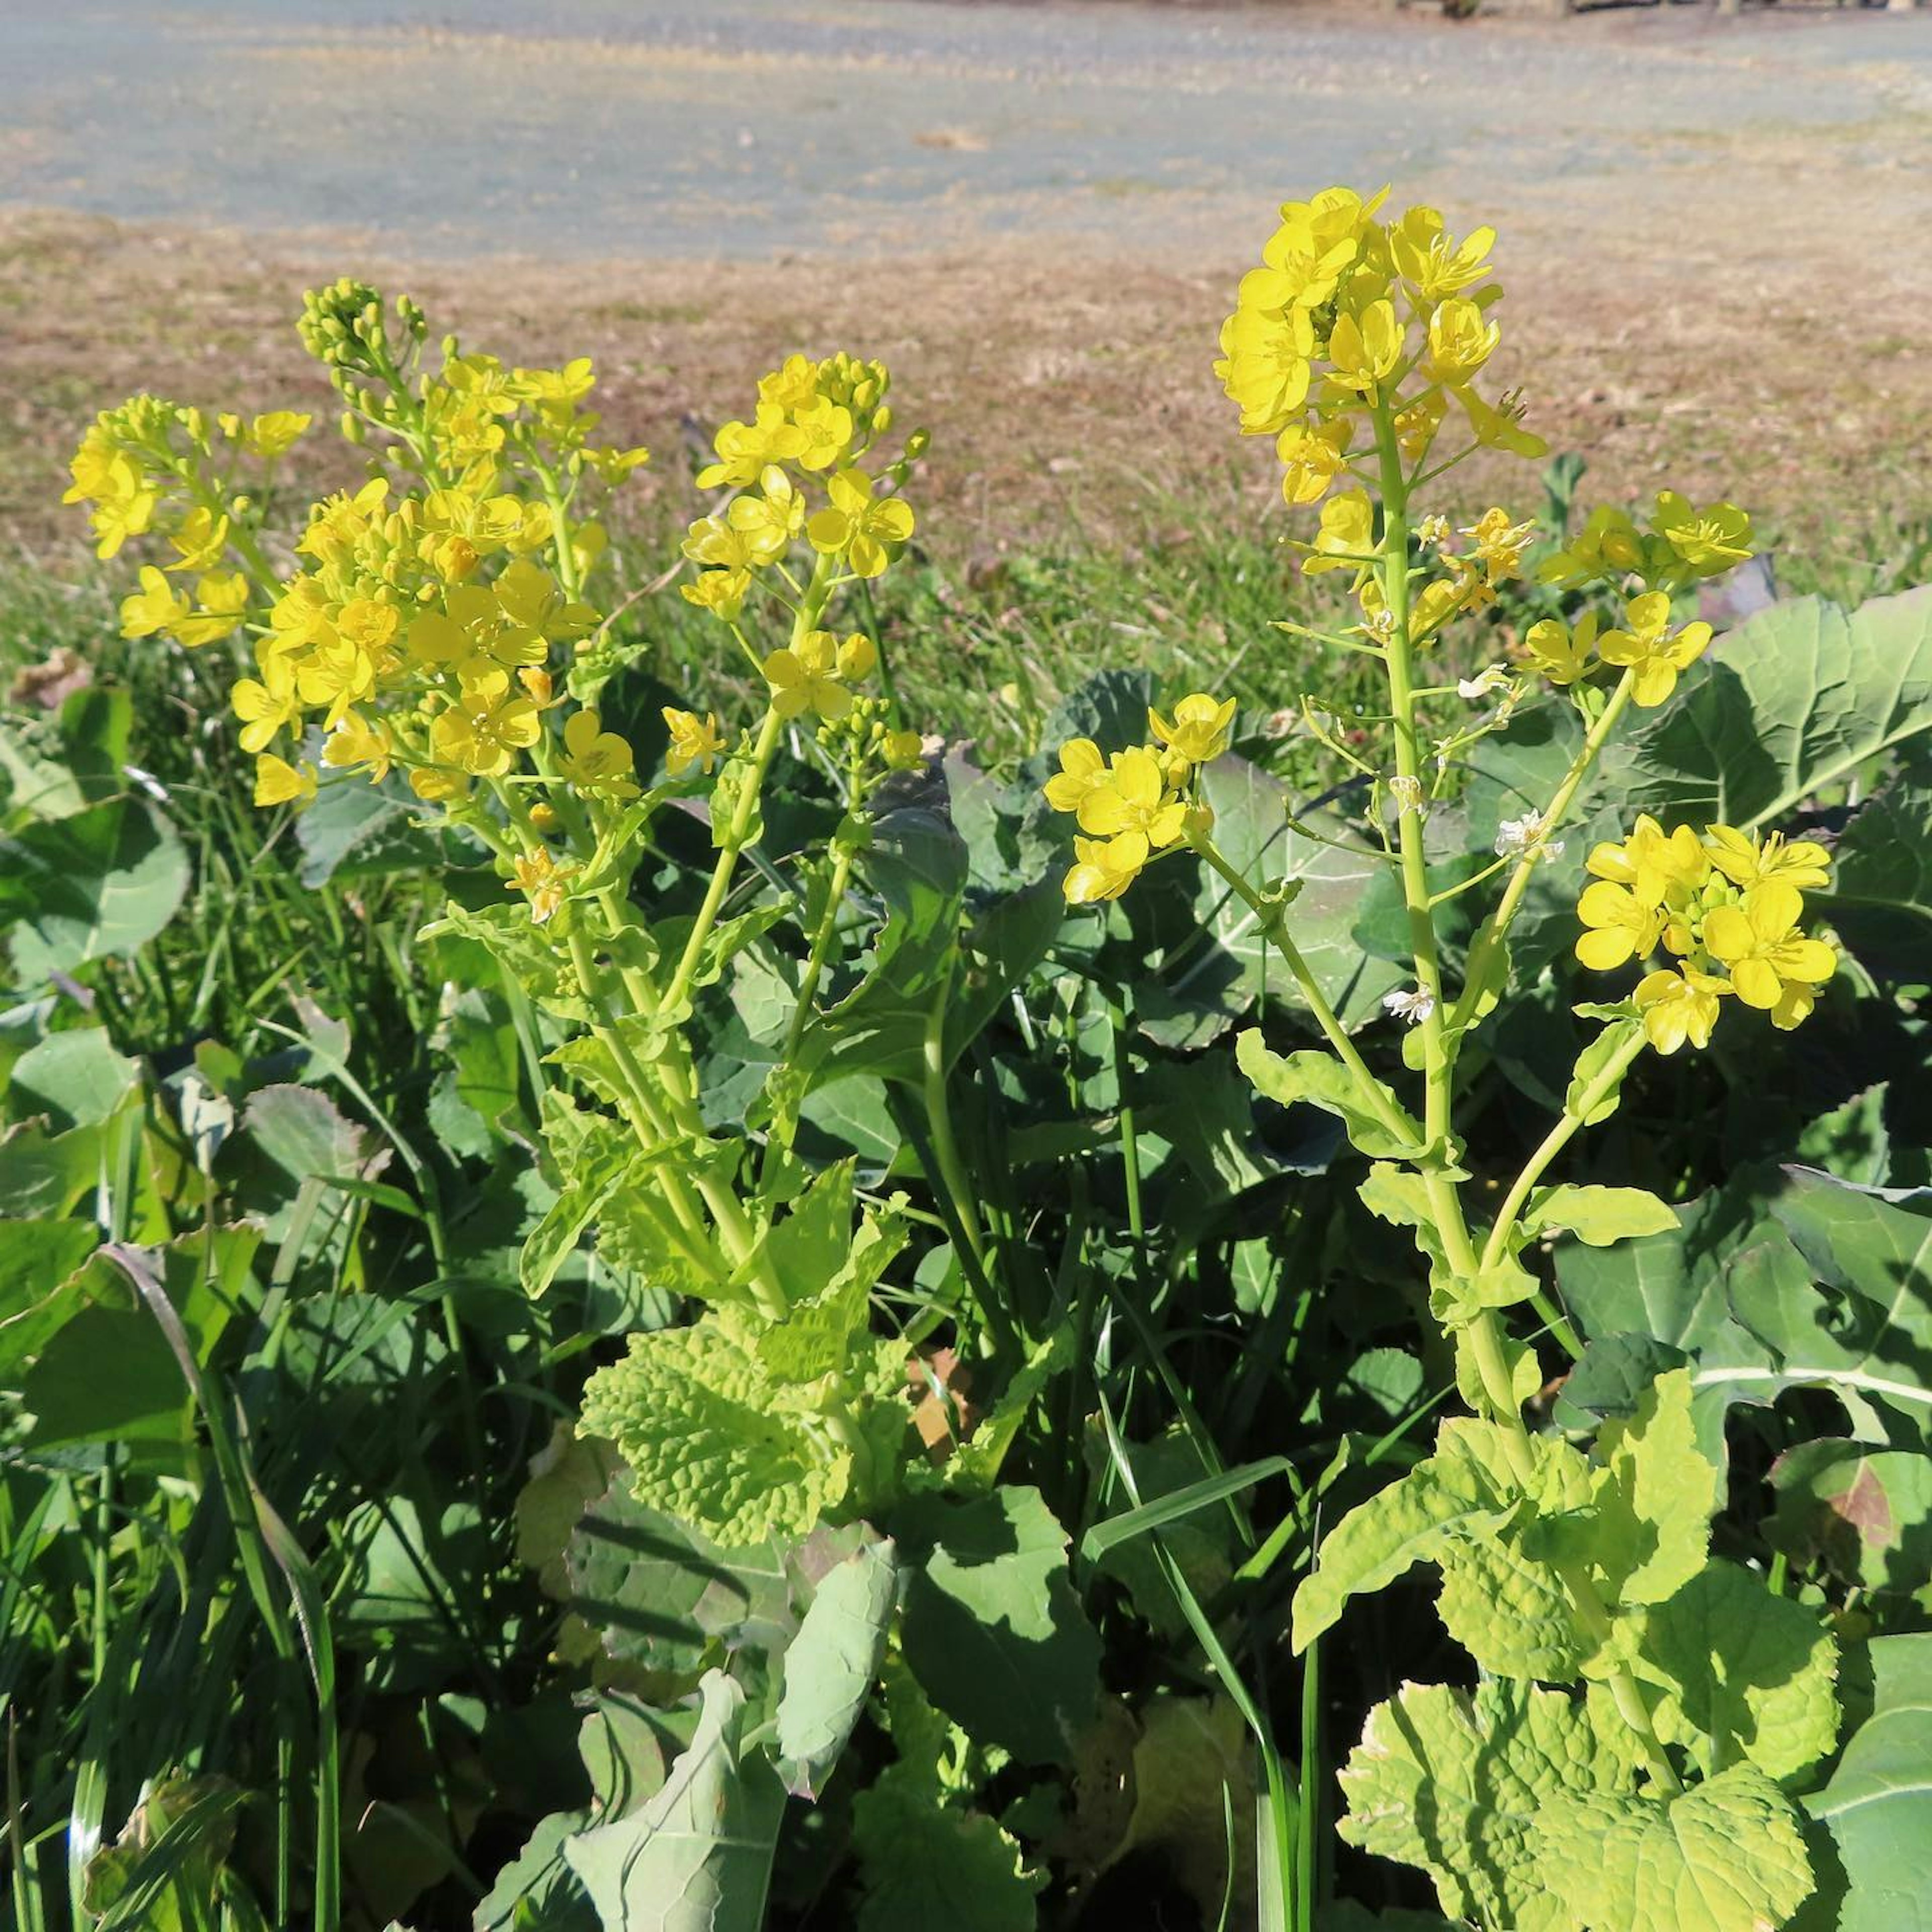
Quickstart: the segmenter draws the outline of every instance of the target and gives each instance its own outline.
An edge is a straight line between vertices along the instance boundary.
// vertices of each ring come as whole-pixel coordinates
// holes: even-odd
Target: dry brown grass
[[[256,238],[137,228],[62,214],[0,214],[0,529],[28,553],[62,558],[76,550],[74,522],[57,507],[64,458],[92,411],[139,387],[213,405],[328,406],[290,326],[303,286],[348,269],[416,292],[439,326],[525,361],[591,352],[616,434],[659,452],[645,500],[684,500],[680,440],[742,408],[752,378],[791,349],[850,346],[892,364],[904,418],[934,428],[927,531],[942,551],[966,556],[1077,527],[1103,543],[1138,526],[1169,492],[1208,488],[1266,503],[1274,484],[1268,452],[1239,443],[1209,370],[1215,332],[1243,262],[1223,217],[1192,230],[1165,210],[1160,251],[1138,258],[1045,243],[985,243],[891,261],[573,264],[513,260],[408,270],[346,238]],[[1634,498],[1667,479],[1695,493],[1733,494],[1801,534],[1882,495],[1931,508],[1932,263],[1912,238],[1928,232],[1932,140],[1915,121],[1900,123],[1876,166],[1865,134],[1730,140],[1720,162],[1649,166],[1640,220],[1603,179],[1515,184],[1498,211],[1509,297],[1503,374],[1530,386],[1535,422],[1556,447],[1587,454],[1595,493]]]

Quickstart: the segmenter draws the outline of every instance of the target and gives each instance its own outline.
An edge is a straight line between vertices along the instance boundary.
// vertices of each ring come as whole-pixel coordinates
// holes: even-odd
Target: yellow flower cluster
[[[1542,562],[1537,572],[1539,582],[1563,589],[1602,582],[1619,582],[1634,575],[1650,587],[1672,591],[1726,572],[1755,554],[1756,539],[1750,518],[1742,508],[1723,500],[1699,509],[1677,491],[1660,491],[1648,530],[1641,529],[1625,510],[1606,506],[1592,512],[1578,536]]]
[[[1148,717],[1152,742],[1106,755],[1090,739],[1075,739],[1060,747],[1060,770],[1044,788],[1045,799],[1054,810],[1073,814],[1082,833],[1074,840],[1076,862],[1064,878],[1063,890],[1070,904],[1098,903],[1120,898],[1156,854],[1176,846],[1188,832],[1191,814],[1204,809],[1198,802],[1197,771],[1228,749],[1236,702],[1196,692],[1180,700],[1171,718],[1152,708]]]
[[[1634,994],[1648,1040],[1661,1053],[1708,1043],[1724,996],[1768,1012],[1774,1025],[1788,1030],[1804,1019],[1838,963],[1832,946],[1802,931],[1802,889],[1822,888],[1828,881],[1828,856],[1820,844],[1770,834],[1761,838],[1725,825],[1708,826],[1702,839],[1687,825],[1666,832],[1646,814],[1624,841],[1598,844],[1586,862],[1594,878],[1580,898],[1577,915],[1586,929],[1575,945],[1577,958],[1594,970],[1612,970],[1631,960],[1647,961],[1660,946],[1673,962],[1647,972]]]
[[[394,762],[406,766],[418,796],[447,800],[462,796],[470,778],[501,778],[539,740],[541,712],[553,702],[548,666],[553,649],[574,644],[596,626],[596,613],[565,595],[553,573],[536,560],[554,535],[548,512],[506,495],[484,500],[457,488],[391,502],[388,482],[380,478],[316,506],[297,550],[310,562],[284,582],[254,649],[258,676],[237,682],[232,698],[245,748],[260,754],[268,802],[287,794],[291,768],[267,748],[284,731],[298,742],[314,712],[325,733],[323,762],[380,778]],[[606,748],[594,776],[572,778],[586,790],[628,778],[629,747],[604,734],[613,748]],[[595,713],[578,712],[571,726],[597,736]]]
[[[1350,468],[1360,436],[1365,418],[1384,412],[1410,464],[1420,464],[1454,404],[1464,414],[1475,446],[1540,457],[1546,446],[1520,428],[1521,403],[1513,395],[1486,400],[1476,380],[1498,346],[1501,330],[1490,314],[1502,292],[1488,277],[1495,231],[1485,226],[1459,240],[1448,232],[1438,212],[1423,206],[1382,219],[1387,190],[1367,200],[1349,188],[1330,188],[1306,202],[1286,203],[1259,266],[1243,278],[1234,313],[1223,324],[1216,372],[1240,412],[1244,434],[1276,436],[1287,500],[1297,505],[1318,501]]]
[[[892,423],[886,368],[841,354],[817,362],[798,355],[760,380],[753,420],[727,422],[715,437],[716,460],[698,472],[698,486],[736,491],[726,509],[692,524],[683,554],[700,567],[695,580],[682,586],[683,597],[726,621],[736,621],[753,586],[770,573],[796,589],[784,561],[801,537],[818,557],[832,559],[851,578],[878,578],[913,535],[914,512],[897,493],[926,446],[922,434],[908,437],[902,457],[874,472],[862,465]]]
[[[1642,592],[1625,602],[1624,626],[1599,633],[1594,614],[1586,614],[1573,627],[1557,619],[1544,619],[1529,626],[1522,643],[1529,664],[1556,686],[1568,686],[1583,677],[1591,668],[1592,652],[1604,663],[1633,672],[1630,700],[1641,708],[1659,706],[1672,695],[1681,674],[1703,655],[1712,638],[1712,626],[1698,620],[1672,629],[1670,596],[1660,590]]]

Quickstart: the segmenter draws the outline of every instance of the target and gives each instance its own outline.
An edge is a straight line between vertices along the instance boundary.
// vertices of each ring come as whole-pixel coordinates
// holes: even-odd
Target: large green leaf
[[[1932,1458],[1915,1451],[1878,1449],[1855,1441],[1826,1438],[1798,1444],[1780,1456],[1771,1472],[1778,1506],[1769,1532],[1776,1545],[1803,1567],[1818,1564],[1840,1580],[1870,1589],[1905,1594],[1932,1586]]]
[[[1885,782],[1852,816],[1834,849],[1831,887],[1817,901],[1846,944],[1872,973],[1885,979],[1921,982],[1928,976],[1932,952],[1932,767],[1922,758]]]
[[[760,1754],[740,1755],[746,1693],[733,1679],[714,1670],[703,1679],[700,1719],[690,1746],[676,1761],[663,1786],[635,1814],[568,1839],[564,1854],[588,1892],[604,1932],[762,1932],[772,1856],[784,1801],[784,1789]]]
[[[63,818],[35,824],[0,842],[0,925],[12,924],[14,968],[22,981],[36,984],[98,958],[133,952],[160,932],[178,908],[189,885],[190,866],[181,842],[165,818],[144,801],[122,797]]]
[[[1871,1712],[1851,1737],[1828,1784],[1804,1803],[1810,1814],[1828,1828],[1844,1868],[1845,1886],[1833,1923],[1836,1932],[1932,1932],[1932,1887],[1926,1883],[1925,1847],[1932,1834],[1932,1633],[1876,1637],[1869,1646],[1874,1685]]]
[[[1872,760],[1932,730],[1932,592],[1919,590],[1873,601],[1850,614],[1817,597],[1773,605],[1732,631],[1683,683],[1678,696],[1606,765],[1606,776],[1633,808],[1748,828],[1782,826],[1807,800],[1852,778]]]
[[[919,1498],[899,1512],[893,1523],[908,1568],[902,1640],[905,1659],[931,1700],[976,1739],[1002,1746],[1028,1763],[1070,1762],[1077,1733],[1091,1716],[1099,1688],[1100,1640],[1078,1605],[1067,1574],[1066,1534],[1035,1489],[1006,1485],[964,1503],[938,1496]]]

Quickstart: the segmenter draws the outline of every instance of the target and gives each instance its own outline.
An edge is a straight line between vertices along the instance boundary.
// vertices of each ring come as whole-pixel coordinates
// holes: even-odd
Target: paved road
[[[1255,202],[1330,180],[1593,185],[1710,153],[1714,140],[1834,130],[1882,158],[1888,125],[1932,114],[1932,14],[1720,22],[1699,10],[1581,18],[1558,29],[1324,14],[1170,10],[1145,5],[947,5],[917,0],[236,0],[224,4],[0,0],[0,202],[276,234],[346,230],[417,258],[505,249],[555,257],[766,256],[787,250],[884,253],[1028,232],[1168,252],[1237,206],[1250,230]]]

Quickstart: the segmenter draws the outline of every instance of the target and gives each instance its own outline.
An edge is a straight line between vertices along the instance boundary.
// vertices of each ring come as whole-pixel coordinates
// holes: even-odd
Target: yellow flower
[[[1538,566],[1538,582],[1572,588],[1599,578],[1626,574],[1640,568],[1643,559],[1642,537],[1627,513],[1613,506],[1603,506],[1592,512],[1579,535]]]
[[[719,568],[701,571],[694,582],[680,586],[681,595],[688,602],[710,611],[722,621],[733,621],[738,616],[752,581],[748,569]]]
[[[238,739],[242,751],[252,754],[261,753],[282,728],[296,726],[302,714],[292,670],[284,659],[269,656],[262,662],[262,679],[244,678],[237,681],[230,692],[231,706],[244,725]]]
[[[560,766],[566,778],[579,790],[620,802],[638,796],[639,789],[634,779],[634,758],[631,746],[622,736],[603,730],[599,713],[586,707],[574,712],[564,724],[565,754]]]
[[[459,704],[436,716],[431,728],[431,742],[440,759],[478,778],[500,776],[510,770],[518,752],[535,743],[542,728],[537,706],[526,696],[494,694],[465,686]]]
[[[427,766],[412,769],[409,775],[411,789],[418,798],[427,802],[452,802],[466,798],[470,789],[470,780],[460,772],[441,767]]]
[[[563,902],[574,866],[560,866],[548,848],[521,854],[514,861],[510,890],[523,892],[530,900],[534,924],[543,924],[554,915]]]
[[[1741,905],[1714,907],[1705,919],[1703,936],[1707,949],[1728,970],[1731,984],[1741,1001],[1760,1010],[1775,1012],[1792,986],[1810,988],[1827,982],[1835,970],[1837,955],[1828,944],[1804,936],[1797,926],[1803,903],[1796,888],[1780,880],[1771,879],[1746,889]]]
[[[1056,812],[1076,812],[1084,797],[1106,782],[1106,763],[1103,754],[1094,741],[1082,737],[1064,743],[1060,750],[1060,772],[1047,782],[1043,789],[1046,800]]]
[[[1144,833],[1132,830],[1108,839],[1075,838],[1076,862],[1064,878],[1063,892],[1068,902],[1076,905],[1116,899],[1125,892],[1150,859],[1150,843]]]
[[[184,646],[191,649],[231,634],[242,622],[248,599],[248,582],[241,572],[204,574],[196,584],[196,608],[193,615],[176,626],[176,634]]]
[[[1489,358],[1500,340],[1499,325],[1484,320],[1483,310],[1476,302],[1466,298],[1453,297],[1442,302],[1430,315],[1428,325],[1428,352],[1424,368],[1431,380],[1453,386],[1466,383]]]
[[[1347,466],[1347,451],[1352,425],[1344,419],[1317,425],[1295,422],[1282,431],[1277,442],[1277,454],[1284,466],[1282,490],[1285,500],[1293,506],[1318,501]]]
[[[225,548],[230,524],[226,514],[218,518],[208,508],[198,506],[188,512],[171,533],[169,540],[179,554],[180,561],[167,567],[176,573],[208,570],[220,559]]]
[[[888,768],[898,772],[916,769],[923,760],[924,746],[921,734],[914,730],[905,729],[888,730],[882,742],[882,755]]]
[[[524,640],[560,644],[572,642],[586,634],[598,622],[596,612],[587,605],[568,599],[548,572],[527,559],[520,559],[509,564],[492,586],[497,604],[503,616]]]
[[[254,802],[260,808],[286,802],[303,805],[314,800],[316,792],[317,776],[314,767],[304,762],[298,768],[269,753],[257,758]]]
[[[1530,626],[1522,640],[1532,668],[1552,683],[1562,687],[1574,682],[1587,673],[1598,622],[1594,613],[1586,613],[1573,629],[1556,618],[1540,620]]]
[[[117,554],[128,538],[147,531],[160,497],[147,484],[134,460],[124,454],[116,453],[99,466],[89,460],[88,477],[99,485],[87,493],[98,500],[91,519],[99,558],[109,559]],[[76,458],[76,490],[82,469],[80,458]]]
[[[698,488],[742,487],[756,480],[767,466],[796,458],[806,447],[805,434],[787,419],[786,410],[774,403],[762,401],[757,406],[752,424],[735,421],[727,422],[718,432],[714,442],[719,460],[701,470],[695,480]]]
[[[1303,308],[1271,313],[1244,304],[1223,322],[1220,339],[1223,356],[1214,366],[1226,394],[1241,409],[1241,430],[1245,434],[1274,434],[1284,428],[1306,400],[1311,380],[1315,338],[1312,320]]]
[[[1533,520],[1513,524],[1505,510],[1494,506],[1484,512],[1475,526],[1463,527],[1460,534],[1472,539],[1475,559],[1484,566],[1488,583],[1492,586],[1515,577],[1520,571],[1522,551],[1534,536],[1536,526]]]
[[[792,419],[802,441],[796,460],[802,470],[814,472],[831,468],[844,458],[854,440],[854,425],[850,411],[826,398],[819,398],[794,411]]]
[[[173,629],[188,619],[192,608],[188,599],[177,591],[160,569],[151,566],[142,567],[139,574],[140,590],[123,600],[121,608],[122,636],[132,640]]]
[[[715,715],[709,714],[701,721],[693,713],[666,706],[661,712],[671,736],[664,760],[666,772],[673,779],[681,776],[695,764],[707,776],[725,748]]]
[[[374,693],[376,672],[374,658],[352,641],[343,640],[320,647],[302,663],[297,671],[298,688],[304,704],[326,706],[324,728],[333,730],[352,704],[364,701]]]
[[[818,399],[818,364],[803,355],[794,353],[780,368],[760,378],[757,388],[759,401],[775,405],[789,414],[804,410]]]
[[[1171,722],[1150,706],[1148,715],[1153,737],[1188,764],[1204,764],[1219,757],[1228,747],[1230,728],[1237,709],[1236,700],[1218,700],[1208,694],[1194,693],[1183,698],[1176,706]]]
[[[1382,300],[1372,303],[1359,317],[1346,312],[1336,316],[1328,345],[1331,380],[1374,401],[1378,385],[1394,373],[1402,358],[1406,332],[1390,302]]]
[[[1115,754],[1103,780],[1088,791],[1078,806],[1077,821],[1083,831],[1100,838],[1112,838],[1125,832],[1140,832],[1156,850],[1172,844],[1181,837],[1185,825],[1186,806],[1169,793],[1161,760],[1150,747],[1133,747]]]
[[[1678,492],[1660,492],[1652,526],[1690,568],[1698,576],[1712,576],[1730,568],[1754,554],[1754,537],[1749,516],[1735,504],[1720,501],[1699,511]]]
[[[1331,496],[1323,504],[1314,552],[1304,558],[1300,568],[1306,575],[1343,568],[1361,568],[1360,560],[1371,554],[1375,543],[1373,506],[1366,490],[1357,488]]]
[[[806,502],[784,470],[768,465],[760,477],[758,494],[747,493],[734,499],[726,514],[726,526],[742,541],[728,554],[715,542],[708,547],[715,554],[687,550],[705,564],[742,568],[760,566],[783,556],[804,526]]]
[[[1660,969],[1646,975],[1634,994],[1646,1037],[1655,1051],[1666,1054],[1676,1052],[1688,1041],[1700,1049],[1708,1045],[1718,1014],[1720,995],[1726,989],[1724,980],[1688,967],[1681,970]]]
[[[875,479],[856,470],[848,469],[833,474],[827,487],[831,503],[808,519],[806,532],[814,548],[822,554],[845,553],[850,569],[860,578],[874,578],[884,573],[891,550],[909,540],[915,525],[912,508],[897,497],[875,498]]]
[[[1586,929],[1575,944],[1575,954],[1581,963],[1594,970],[1612,970],[1632,958],[1646,957],[1656,946],[1664,925],[1662,913],[1624,886],[1600,880],[1586,888],[1577,904],[1578,917]]]
[[[1594,847],[1586,860],[1586,869],[1598,878],[1629,889],[1642,905],[1652,909],[1663,907],[1675,896],[1680,902],[1707,879],[1711,862],[1689,826],[1681,825],[1666,835],[1654,817],[1640,814],[1629,836],[1622,842],[1602,842]]]
[[[842,680],[856,682],[868,677],[877,668],[878,658],[878,648],[869,637],[860,632],[849,633],[838,645],[836,656],[837,674]]]
[[[1778,880],[1792,887],[1820,889],[1829,884],[1829,856],[1823,846],[1808,840],[1786,842],[1782,834],[1773,832],[1760,838],[1727,825],[1711,825],[1706,827],[1706,844],[1711,864],[1736,885],[1745,889],[1765,881]]]
[[[238,436],[242,447],[250,454],[268,460],[283,455],[308,429],[313,418],[309,413],[279,410],[256,416],[246,429],[241,428],[238,419],[225,417],[222,419],[224,429],[232,422],[236,425],[228,434]]]
[[[345,712],[340,724],[325,740],[322,756],[324,764],[334,770],[364,769],[370,782],[380,784],[390,770],[394,746],[388,728],[380,721],[367,722],[352,710]]]
[[[829,632],[810,632],[794,647],[778,649],[767,656],[762,668],[770,688],[772,707],[782,718],[794,718],[810,712],[827,722],[836,722],[850,712],[854,697],[838,680],[836,643]]]
[[[1631,700],[1641,708],[1652,708],[1665,702],[1673,692],[1680,673],[1702,655],[1713,634],[1708,623],[1694,622],[1675,634],[1670,632],[1670,598],[1661,591],[1646,592],[1630,600],[1624,607],[1627,628],[1607,631],[1598,641],[1598,653],[1607,663],[1635,670]]]
[[[1474,230],[1459,244],[1447,232],[1438,211],[1425,206],[1411,208],[1388,229],[1390,255],[1397,272],[1411,284],[1423,303],[1438,303],[1477,282],[1489,272],[1488,255],[1496,241],[1496,230],[1486,226]]]

